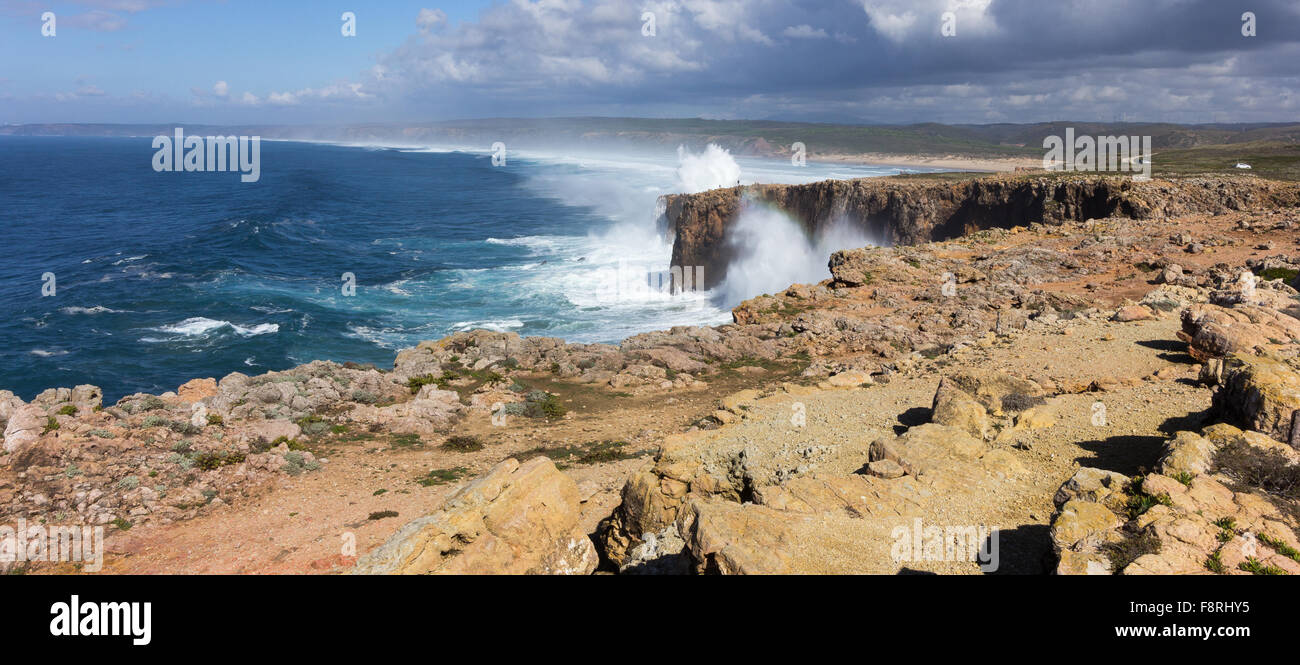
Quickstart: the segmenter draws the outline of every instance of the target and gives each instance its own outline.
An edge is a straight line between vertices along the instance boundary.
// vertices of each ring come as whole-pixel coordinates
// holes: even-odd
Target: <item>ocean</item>
[[[503,166],[494,166],[490,152],[263,140],[259,181],[244,184],[237,173],[154,172],[151,138],[0,137],[0,218],[6,238],[0,278],[0,386],[28,399],[45,388],[89,383],[103,387],[107,403],[132,392],[168,392],[190,378],[280,370],[317,359],[390,365],[397,349],[474,327],[611,344],[636,333],[676,326],[724,323],[738,300],[800,281],[823,280],[831,246],[820,240],[788,252],[800,235],[788,220],[755,220],[785,235],[778,254],[758,252],[715,291],[672,296],[644,286],[646,274],[667,269],[672,245],[656,228],[656,196],[744,182],[793,183],[897,173],[895,168],[738,159],[712,148],[699,154],[671,151],[628,157],[509,153]],[[844,246],[871,242],[851,235],[831,242]]]

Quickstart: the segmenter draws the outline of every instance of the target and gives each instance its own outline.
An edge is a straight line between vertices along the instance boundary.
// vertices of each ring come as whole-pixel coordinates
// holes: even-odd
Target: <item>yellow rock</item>
[[[1036,408],[1031,408],[1021,413],[1016,420],[1015,428],[1022,430],[1029,430],[1050,428],[1056,424],[1056,420],[1053,416],[1042,409]]]

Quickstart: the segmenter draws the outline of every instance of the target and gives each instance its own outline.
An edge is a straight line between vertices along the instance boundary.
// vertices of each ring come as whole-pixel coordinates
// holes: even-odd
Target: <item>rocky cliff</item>
[[[662,197],[660,225],[675,235],[672,266],[704,266],[705,289],[722,283],[735,252],[728,244],[729,231],[747,206],[766,205],[786,213],[814,239],[835,223],[851,224],[886,245],[910,245],[954,238],[978,230],[1098,219],[1112,216],[1151,219],[1242,209],[1255,206],[1292,207],[1300,204],[1300,185],[1249,178],[1195,178],[1138,182],[1123,177],[997,176],[958,181],[908,177],[826,181],[802,185],[757,185]]]

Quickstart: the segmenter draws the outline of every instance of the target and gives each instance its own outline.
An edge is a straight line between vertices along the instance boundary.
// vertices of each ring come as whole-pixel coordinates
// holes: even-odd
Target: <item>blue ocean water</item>
[[[602,289],[615,269],[666,268],[672,243],[655,229],[655,197],[683,188],[677,155],[665,154],[627,161],[542,155],[513,155],[504,167],[493,167],[488,153],[262,141],[260,182],[242,183],[237,173],[154,173],[151,138],[0,137],[0,219],[6,240],[0,270],[0,386],[28,399],[44,388],[90,383],[103,387],[108,402],[131,392],[167,392],[190,378],[281,369],[316,359],[391,364],[396,349],[461,330],[484,328],[586,341],[616,342],[631,334],[675,325],[727,322],[730,305],[713,293],[673,297],[653,292],[611,298]],[[891,173],[895,169],[841,166],[795,169],[788,164],[739,161],[745,181],[788,182]],[[55,296],[42,296],[43,274],[54,273]],[[343,273],[355,274],[356,294],[344,295]]]

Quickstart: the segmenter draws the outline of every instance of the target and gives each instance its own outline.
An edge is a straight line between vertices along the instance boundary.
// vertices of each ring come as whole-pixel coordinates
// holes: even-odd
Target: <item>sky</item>
[[[1300,0],[1278,0],[432,0],[259,0],[82,0],[76,1],[0,0],[0,123],[103,122],[253,124],[394,123],[492,117],[585,116],[689,117],[883,123],[977,123],[1050,121],[1300,122]],[[355,15],[355,36],[343,35],[345,11]]]

